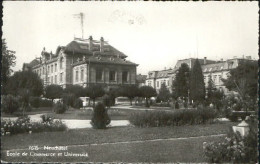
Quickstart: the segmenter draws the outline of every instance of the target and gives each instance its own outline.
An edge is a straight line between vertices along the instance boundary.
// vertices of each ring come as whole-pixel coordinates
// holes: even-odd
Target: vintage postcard
[[[257,2],[92,2],[76,1],[72,2],[46,1],[4,1],[2,23],[1,88],[1,163],[33,162],[84,163],[92,162],[113,163],[251,163],[258,163],[258,68],[259,8]]]

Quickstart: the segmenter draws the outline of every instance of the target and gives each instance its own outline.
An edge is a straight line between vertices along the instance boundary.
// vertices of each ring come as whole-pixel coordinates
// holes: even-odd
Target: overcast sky
[[[138,64],[137,73],[147,74],[150,70],[161,70],[165,68],[174,67],[177,60],[192,57],[197,57],[202,58],[205,56],[209,59],[218,60],[236,57],[250,56],[258,60],[258,6],[257,2],[25,2],[23,1],[19,2],[3,1],[3,38],[6,38],[9,49],[16,51],[17,63],[14,70],[21,70],[23,62],[29,62],[39,56],[44,46],[49,51],[55,52],[58,45],[66,46],[75,37],[81,37],[80,20],[72,16],[81,12],[85,14],[84,23],[84,38],[88,38],[91,34],[95,40],[99,40],[101,36],[110,44],[127,55],[129,60]]]

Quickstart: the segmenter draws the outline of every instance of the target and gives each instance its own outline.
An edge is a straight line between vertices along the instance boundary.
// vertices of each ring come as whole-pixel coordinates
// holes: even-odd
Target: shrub
[[[67,107],[64,103],[58,102],[54,105],[54,110],[53,111],[57,114],[61,114],[65,113],[66,109],[67,111]]]
[[[1,107],[3,112],[5,113],[9,113],[11,114],[18,110],[19,106],[19,102],[18,101],[16,97],[15,99],[15,97],[11,95],[6,95],[8,96],[3,96],[2,99]]]
[[[107,111],[104,105],[105,104],[99,103],[95,106],[93,116],[91,120],[91,124],[93,128],[98,129],[105,129],[108,124],[110,124],[111,121],[107,113]]]
[[[53,106],[53,102],[50,100],[44,99],[40,99],[39,106],[40,107],[52,107]]]
[[[257,136],[258,132],[257,121],[256,119],[252,119],[249,124],[250,128],[249,134],[243,138],[241,137],[240,133],[234,133],[231,129],[231,131],[224,141],[219,143],[217,142],[204,143],[203,146],[205,154],[211,162],[218,163],[228,162],[237,163],[257,163],[258,156],[257,153],[258,152],[257,148],[258,138]]]
[[[203,109],[187,109],[172,111],[142,111],[131,114],[129,119],[130,123],[138,127],[150,127],[169,126],[178,126],[185,125],[204,124],[210,122],[212,122],[216,116],[214,110],[213,110],[207,108]]]
[[[65,105],[73,107],[74,103],[75,99],[76,101],[76,96],[73,94],[69,93],[67,94],[63,94],[62,96],[62,100]]]
[[[170,104],[168,103],[155,103],[151,106],[160,107],[170,107]]]
[[[30,97],[29,100],[30,105],[35,108],[39,108],[40,107],[40,103],[41,99],[38,97]]]
[[[73,107],[79,109],[83,107],[83,102],[80,98],[76,98],[78,99],[75,99],[73,103]]]
[[[47,116],[41,116],[43,120],[42,122],[31,122],[29,117],[27,116],[23,117],[20,117],[16,120],[15,121],[7,120],[1,120],[1,136],[10,134],[11,135],[21,133],[41,132],[54,131],[63,131],[67,129],[66,125],[64,124],[59,120],[54,121],[53,119]]]

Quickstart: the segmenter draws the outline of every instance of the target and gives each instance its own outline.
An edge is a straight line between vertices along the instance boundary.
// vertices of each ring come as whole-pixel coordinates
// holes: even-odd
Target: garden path
[[[88,128],[92,128],[91,123],[90,125],[91,120],[81,120],[65,119],[61,119],[61,120],[68,128],[69,129],[73,129]],[[130,124],[128,120],[111,120],[111,124],[110,122],[109,127],[126,126],[128,126]],[[40,122],[42,120],[40,116],[44,114],[36,114],[34,115],[29,115],[31,121],[34,122]],[[15,120],[19,117],[1,117],[5,120],[11,119],[9,120],[13,121]],[[53,120],[57,120],[59,119],[55,119]]]

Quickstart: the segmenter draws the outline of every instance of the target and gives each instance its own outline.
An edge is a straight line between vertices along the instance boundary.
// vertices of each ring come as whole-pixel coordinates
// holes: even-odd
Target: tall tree
[[[195,102],[203,102],[204,99],[205,101],[205,88],[204,77],[202,71],[201,66],[198,59],[196,59],[193,67],[191,71],[190,82],[190,98]]]
[[[89,85],[91,86],[87,87],[86,91],[86,95],[92,99],[93,101],[93,107],[95,107],[95,102],[96,98],[101,97],[105,94],[105,92],[102,86],[98,85]]]
[[[146,107],[150,107],[150,105],[148,101],[148,99],[149,101],[151,97],[155,97],[157,94],[155,89],[150,86],[143,86],[141,87],[140,88],[140,95],[142,95],[142,97],[146,99]]]
[[[83,97],[84,95],[84,88],[82,86],[78,85],[70,85],[66,86],[66,88],[64,89],[64,93],[73,94],[78,98],[79,97]]]
[[[6,39],[2,39],[2,48],[1,65],[1,94],[6,94],[6,87],[7,81],[13,71],[11,68],[12,67],[14,67],[16,63],[15,61],[16,57],[15,55],[15,51],[9,50],[8,49],[7,44],[5,40]]]
[[[169,99],[171,95],[170,92],[166,86],[165,83],[162,83],[161,87],[159,91],[159,93],[157,97],[158,99],[164,102],[168,102]]]
[[[31,96],[38,96],[42,95],[43,91],[43,85],[42,81],[36,73],[29,71],[18,71],[20,72],[16,72],[9,78],[7,86],[7,93],[15,95],[18,95],[19,90],[24,89],[25,89],[29,92]]]
[[[181,66],[178,70],[176,74],[175,80],[173,82],[172,86],[172,90],[175,94],[174,93],[175,97],[186,97],[184,98],[188,97],[189,83],[190,71],[189,67],[186,63],[182,63],[184,64],[181,64]]]
[[[63,93],[63,88],[61,86],[57,85],[49,85],[45,88],[45,92],[44,96],[47,98],[51,99],[53,102],[53,99],[57,98],[61,98]]]
[[[211,102],[211,101],[213,94],[216,90],[216,88],[211,76],[212,75],[209,76],[208,85],[206,89],[207,91],[206,97],[207,95],[207,99]]]
[[[122,86],[120,90],[121,90],[121,96],[128,97],[130,101],[130,105],[132,105],[132,100],[139,95],[139,89],[137,85],[125,85],[127,86]]]

